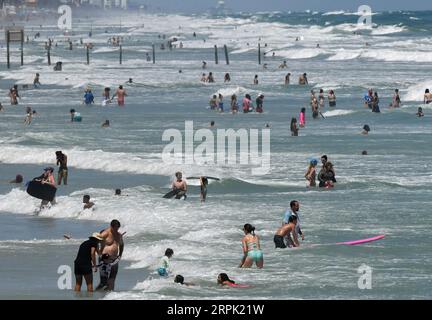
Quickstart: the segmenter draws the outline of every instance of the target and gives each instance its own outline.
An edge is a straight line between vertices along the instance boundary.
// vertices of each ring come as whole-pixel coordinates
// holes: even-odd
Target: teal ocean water
[[[341,11],[324,13],[311,11],[300,13],[276,12],[222,16],[200,15],[158,15],[131,13],[110,17],[74,17],[72,34],[64,36],[54,21],[42,23],[29,21],[25,29],[31,40],[24,47],[25,65],[20,68],[18,47],[12,46],[12,69],[6,69],[4,38],[0,38],[0,101],[5,108],[0,114],[0,278],[9,280],[0,289],[0,298],[75,299],[73,291],[57,289],[57,268],[64,264],[72,266],[79,245],[88,235],[105,227],[114,218],[121,221],[126,243],[115,292],[94,298],[123,299],[431,299],[431,276],[431,170],[432,106],[423,104],[424,89],[432,88],[431,12],[383,12],[372,15],[373,28],[359,29],[356,14]],[[215,121],[216,129],[262,129],[270,123],[271,145],[270,171],[264,175],[252,175],[251,165],[231,164],[166,164],[160,156],[169,142],[161,140],[167,129],[185,130],[185,121],[193,121],[194,129],[209,128],[210,121]],[[55,166],[55,150],[63,150],[69,161],[69,185],[59,187],[56,206],[33,216],[40,202],[26,194],[24,188],[6,183],[20,172],[26,181],[39,175],[47,165]],[[273,236],[290,201],[300,201],[300,212],[305,239],[299,249],[274,250]],[[254,100],[260,92],[265,95],[263,114],[244,114],[216,113],[207,108],[210,97],[218,92],[224,95],[225,110],[229,110],[229,98],[234,92],[241,98],[248,92]],[[310,158],[318,158],[325,153],[334,165],[338,182],[333,190],[307,189],[304,175]],[[207,202],[200,204],[198,180],[191,180],[187,201],[163,200],[176,171],[182,171],[185,176],[210,175],[222,180],[210,183]],[[264,257],[264,269],[240,269],[242,228],[245,223],[253,223],[260,238]],[[167,247],[174,248],[173,270],[198,286],[182,287],[173,283],[173,277],[161,279],[153,272]],[[309,103],[310,90],[334,89],[338,106],[331,110],[327,103],[322,112],[324,118],[312,119]],[[101,105],[103,87],[116,89],[122,83],[128,94],[125,107]],[[216,284],[217,274],[224,272],[238,282],[252,285],[249,289],[219,289]],[[362,105],[367,88],[373,88],[380,96],[381,113],[376,115]],[[306,107],[306,125],[295,138],[290,133],[290,118],[298,117],[301,107]],[[372,269],[372,290],[360,290],[358,267],[364,264]],[[48,65],[44,44],[50,36],[59,45],[51,50],[51,61],[63,61],[63,71],[56,72]],[[383,240],[359,246],[331,245],[337,242],[367,238],[379,234],[387,235]],[[18,106],[9,105],[8,90],[14,83],[19,86],[21,99]],[[111,36],[123,37],[123,62],[119,65],[119,48],[106,43]],[[85,106],[80,102],[88,85],[95,95],[95,105]],[[399,109],[388,109],[395,88],[400,89],[402,105]],[[97,209],[82,211],[83,194],[91,194]],[[38,112],[30,126],[23,125],[27,105]],[[80,40],[93,43],[89,66]],[[199,81],[203,72],[213,72],[216,83],[206,84]],[[69,113],[73,107],[84,117],[81,123],[71,123]],[[161,50],[160,44],[177,37],[176,48]],[[146,53],[151,54],[152,43],[156,45],[156,63],[146,62]],[[308,74],[309,86],[297,86],[298,75]],[[262,61],[268,68],[258,65],[258,42],[266,54]],[[31,85],[36,72],[40,73],[41,87],[35,88]],[[230,65],[225,64],[223,45],[228,46]],[[219,64],[214,64],[214,44],[219,47]],[[292,74],[290,86],[283,85],[287,71]],[[372,129],[367,136],[360,134],[365,123]],[[113,197],[115,188],[122,188],[124,197]],[[424,118],[416,117],[417,107],[423,107]],[[68,50],[67,38],[74,40],[74,50]],[[107,118],[112,123],[108,129],[100,126]],[[226,72],[231,74],[231,82],[223,83]],[[71,240],[62,239],[64,232],[73,235]],[[253,85],[254,74],[259,76],[259,85]],[[278,69],[284,59],[289,68]],[[207,61],[207,70],[201,69],[202,61]],[[41,38],[33,39],[35,32],[41,32]]]

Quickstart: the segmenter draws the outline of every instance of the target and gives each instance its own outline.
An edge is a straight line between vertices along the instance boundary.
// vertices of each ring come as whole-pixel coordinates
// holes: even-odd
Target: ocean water
[[[6,70],[4,39],[0,37],[0,100],[6,109],[0,113],[0,278],[9,280],[0,289],[0,298],[76,299],[73,291],[57,289],[57,268],[61,265],[72,265],[80,242],[116,218],[121,222],[126,244],[115,291],[104,296],[95,294],[94,299],[430,299],[432,254],[430,250],[432,218],[430,214],[432,176],[431,121],[432,108],[423,104],[424,89],[432,87],[431,12],[385,12],[372,15],[372,30],[359,29],[355,13],[339,12],[271,13],[239,14],[230,16],[125,14],[121,17],[74,18],[72,40],[90,41],[95,45],[88,66],[84,49],[77,43],[72,51],[66,49],[65,37],[54,22],[29,22],[25,27],[30,37],[39,30],[41,37],[25,45],[25,65],[20,68],[18,48],[12,47],[12,69]],[[209,164],[166,164],[160,155],[169,142],[162,140],[164,131],[170,129],[184,130],[186,121],[193,121],[195,129],[208,128],[210,121],[215,121],[217,129],[263,129],[266,123],[271,125],[271,171],[264,175],[252,175],[251,165]],[[55,150],[61,150],[69,156],[69,185],[60,187],[57,196],[58,205],[35,216],[39,201],[27,195],[23,187],[7,184],[18,173],[23,174],[26,181],[40,174],[45,165],[55,166]],[[305,239],[299,249],[274,250],[273,236],[290,201],[299,200]],[[263,114],[219,114],[206,108],[210,96],[218,92],[224,95],[227,110],[230,94],[265,94]],[[338,183],[333,190],[309,190],[303,177],[310,158],[318,158],[326,153],[335,167]],[[210,184],[207,202],[200,203],[198,182],[191,179],[187,202],[163,199],[177,170],[186,176],[207,175],[222,179]],[[245,223],[253,223],[260,238],[265,261],[263,269],[240,269],[242,228]],[[326,106],[320,119],[312,120],[309,104],[310,89],[336,90],[337,106],[333,111]],[[154,271],[167,246],[174,249],[173,274],[182,274],[195,287],[182,287],[173,283],[173,277],[160,279]],[[128,92],[125,107],[101,106],[103,87],[110,86],[112,91],[122,83]],[[216,286],[217,274],[224,272],[238,282],[252,285],[249,289],[221,289]],[[364,108],[362,98],[369,87],[379,92],[381,115]],[[59,42],[51,54],[51,62],[63,61],[63,72],[56,72],[49,66],[43,46],[48,36]],[[306,107],[306,127],[300,130],[299,137],[291,137],[289,129],[291,118],[298,117],[301,107]],[[358,268],[364,264],[372,269],[372,289],[360,290]],[[385,239],[361,246],[338,246],[333,243],[370,237],[385,233]],[[185,47],[161,51],[159,46],[164,40],[157,35],[179,38]],[[12,84],[19,84],[21,98],[19,106],[9,106],[7,92]],[[123,63],[119,65],[119,50],[106,43],[109,36],[124,36]],[[400,88],[403,105],[398,110],[387,109],[395,88]],[[92,87],[96,103],[90,107],[81,104],[85,86]],[[26,105],[39,112],[30,126],[23,126]],[[97,209],[82,211],[83,194],[91,194]],[[205,85],[199,81],[202,73],[212,71],[217,82]],[[71,123],[69,113],[73,107],[84,117],[82,123]],[[262,62],[268,64],[266,71],[257,62],[258,41],[266,55]],[[40,73],[41,88],[20,88],[31,83],[36,71]],[[154,42],[156,46],[156,65],[144,59]],[[308,73],[309,86],[296,85],[298,74]],[[231,64],[226,66],[222,47],[227,44]],[[292,86],[283,86],[286,72],[292,73]],[[372,127],[369,136],[360,135],[364,123]],[[219,65],[214,63],[214,45],[219,46]],[[113,197],[115,188],[122,188],[124,197]],[[418,119],[415,115],[421,105],[426,116]],[[223,75],[230,72],[231,83],[223,84]],[[287,60],[288,69],[277,69],[282,60]],[[110,119],[111,128],[100,128],[105,119]],[[207,71],[200,69],[203,59],[208,63]],[[259,85],[252,85],[255,73],[259,76]],[[73,235],[71,240],[62,239],[65,233]],[[134,84],[124,84],[132,77]]]

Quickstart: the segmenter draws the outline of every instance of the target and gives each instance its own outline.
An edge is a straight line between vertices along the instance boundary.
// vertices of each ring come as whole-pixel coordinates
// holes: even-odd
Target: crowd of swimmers
[[[264,109],[263,110],[264,98],[264,94],[259,93],[255,100],[255,107],[252,101],[250,94],[245,94],[241,102],[241,109],[243,113],[255,112],[258,113],[263,113]],[[215,110],[220,112],[224,112],[224,108],[223,95],[220,93],[213,95],[209,102],[209,107],[211,110]],[[236,94],[232,94],[230,102],[230,113],[234,114],[238,113],[240,109],[240,105]]]

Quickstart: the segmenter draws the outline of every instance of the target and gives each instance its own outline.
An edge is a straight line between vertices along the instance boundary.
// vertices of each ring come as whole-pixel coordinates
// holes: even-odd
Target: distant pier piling
[[[258,64],[261,65],[261,47],[259,43],[258,46]]]
[[[229,61],[228,50],[226,45],[224,45],[224,49],[225,55],[226,64],[229,65]]]
[[[218,48],[217,50],[217,45],[214,45],[215,53],[215,64],[218,64],[218,50],[217,52]]]

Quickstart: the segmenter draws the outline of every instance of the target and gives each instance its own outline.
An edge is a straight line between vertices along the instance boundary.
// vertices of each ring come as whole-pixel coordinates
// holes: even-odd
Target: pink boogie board
[[[336,243],[338,245],[357,245],[370,242],[376,241],[384,238],[386,236],[384,235],[379,235],[371,238],[363,239],[359,240],[351,241]]]

